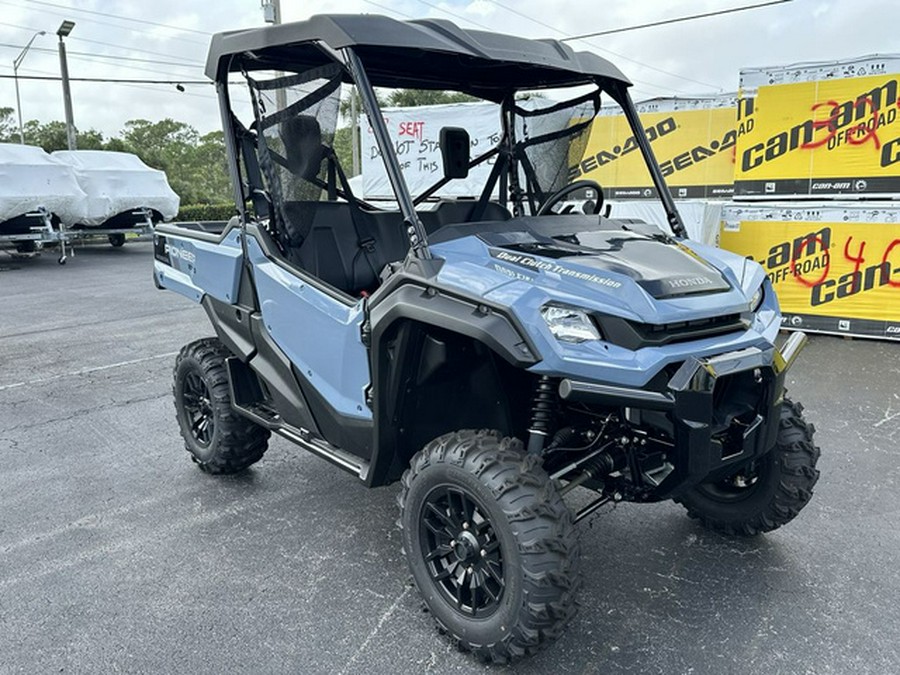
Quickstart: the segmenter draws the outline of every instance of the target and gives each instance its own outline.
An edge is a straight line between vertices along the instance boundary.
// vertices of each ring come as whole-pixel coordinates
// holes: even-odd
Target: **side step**
[[[337,447],[311,434],[307,430],[296,428],[285,422],[279,414],[259,401],[263,394],[254,380],[249,382],[240,380],[240,375],[246,371],[240,370],[237,358],[232,357],[226,360],[229,372],[229,380],[232,408],[237,412],[248,419],[310,452],[355,475],[362,480],[366,479],[369,468],[369,462]],[[251,388],[249,392],[236,390],[235,382]],[[249,401],[241,405],[238,393],[245,393],[244,399]]]
[[[284,424],[279,428],[273,429],[273,432],[345,470],[365,480],[369,467],[369,462],[343,450],[329,444],[325,441],[310,437],[304,430],[295,429]]]
[[[326,441],[312,436],[306,429],[297,429],[284,422],[280,416],[267,408],[258,404],[248,407],[240,406],[232,403],[232,407],[242,415],[308,451],[365,480],[369,469],[369,462],[330,444]]]

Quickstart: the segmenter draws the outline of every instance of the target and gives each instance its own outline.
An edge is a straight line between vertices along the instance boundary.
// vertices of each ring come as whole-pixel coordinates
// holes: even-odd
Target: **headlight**
[[[541,308],[541,314],[553,335],[562,342],[579,343],[591,340],[601,340],[601,335],[586,311],[569,307],[554,305],[548,305]]]
[[[750,303],[750,310],[753,314],[759,309],[764,299],[764,291],[761,285],[752,297]]]

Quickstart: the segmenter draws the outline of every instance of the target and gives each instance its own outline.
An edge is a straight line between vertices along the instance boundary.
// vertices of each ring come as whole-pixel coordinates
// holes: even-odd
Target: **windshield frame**
[[[405,221],[412,251],[421,257],[430,258],[427,236],[416,211],[417,206],[449,181],[442,179],[414,199],[403,176],[378,99],[366,73],[364,62],[351,46],[340,50],[357,86],[363,106],[385,165],[385,169]],[[519,167],[521,163],[516,151],[516,120],[517,116],[516,95],[522,90],[510,89],[503,93],[501,100],[501,135],[497,146],[470,161],[470,168],[496,154],[500,155],[494,167],[501,167],[499,176],[492,170],[480,199],[487,199],[499,183],[501,204],[511,201],[513,218],[525,215],[523,204],[527,202],[534,213],[535,197],[542,199],[546,196],[523,191],[519,183]],[[591,92],[598,98],[603,93],[608,94],[623,110],[663,206],[670,226],[676,236],[683,237],[687,235],[673,198],[668,189],[637,111],[624,83],[607,80],[595,80],[596,92]],[[575,105],[581,97],[574,97],[559,103]]]

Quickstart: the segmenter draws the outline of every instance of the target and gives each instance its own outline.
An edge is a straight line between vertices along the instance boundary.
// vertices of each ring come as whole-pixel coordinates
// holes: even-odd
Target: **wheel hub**
[[[464,530],[457,535],[454,546],[454,553],[461,562],[468,562],[476,557],[480,548],[478,540],[476,536],[467,530]]]

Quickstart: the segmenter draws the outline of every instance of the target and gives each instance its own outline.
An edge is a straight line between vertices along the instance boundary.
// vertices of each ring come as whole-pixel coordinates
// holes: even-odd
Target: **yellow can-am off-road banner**
[[[636,104],[658,162],[674,197],[679,198],[730,198],[733,192],[734,154],[737,138],[736,119],[736,98],[733,94],[716,97],[689,99],[656,99]],[[607,198],[623,199],[654,198],[656,193],[633,134],[623,114],[617,108],[602,110],[593,122],[587,147],[581,158],[573,158],[569,171],[569,180],[592,179],[601,184]]]
[[[735,194],[736,198],[809,197],[900,197],[900,56],[887,57],[868,57],[850,62],[836,62],[767,69],[742,70],[741,75],[741,99],[738,106],[738,123],[747,131],[738,138],[735,168]]]
[[[720,237],[720,247],[751,258],[763,265],[776,291],[784,317],[784,327],[843,334],[900,339],[900,205],[894,206],[883,202],[877,206],[857,204],[838,204],[796,207],[782,205],[760,206],[731,204],[724,209]]]

